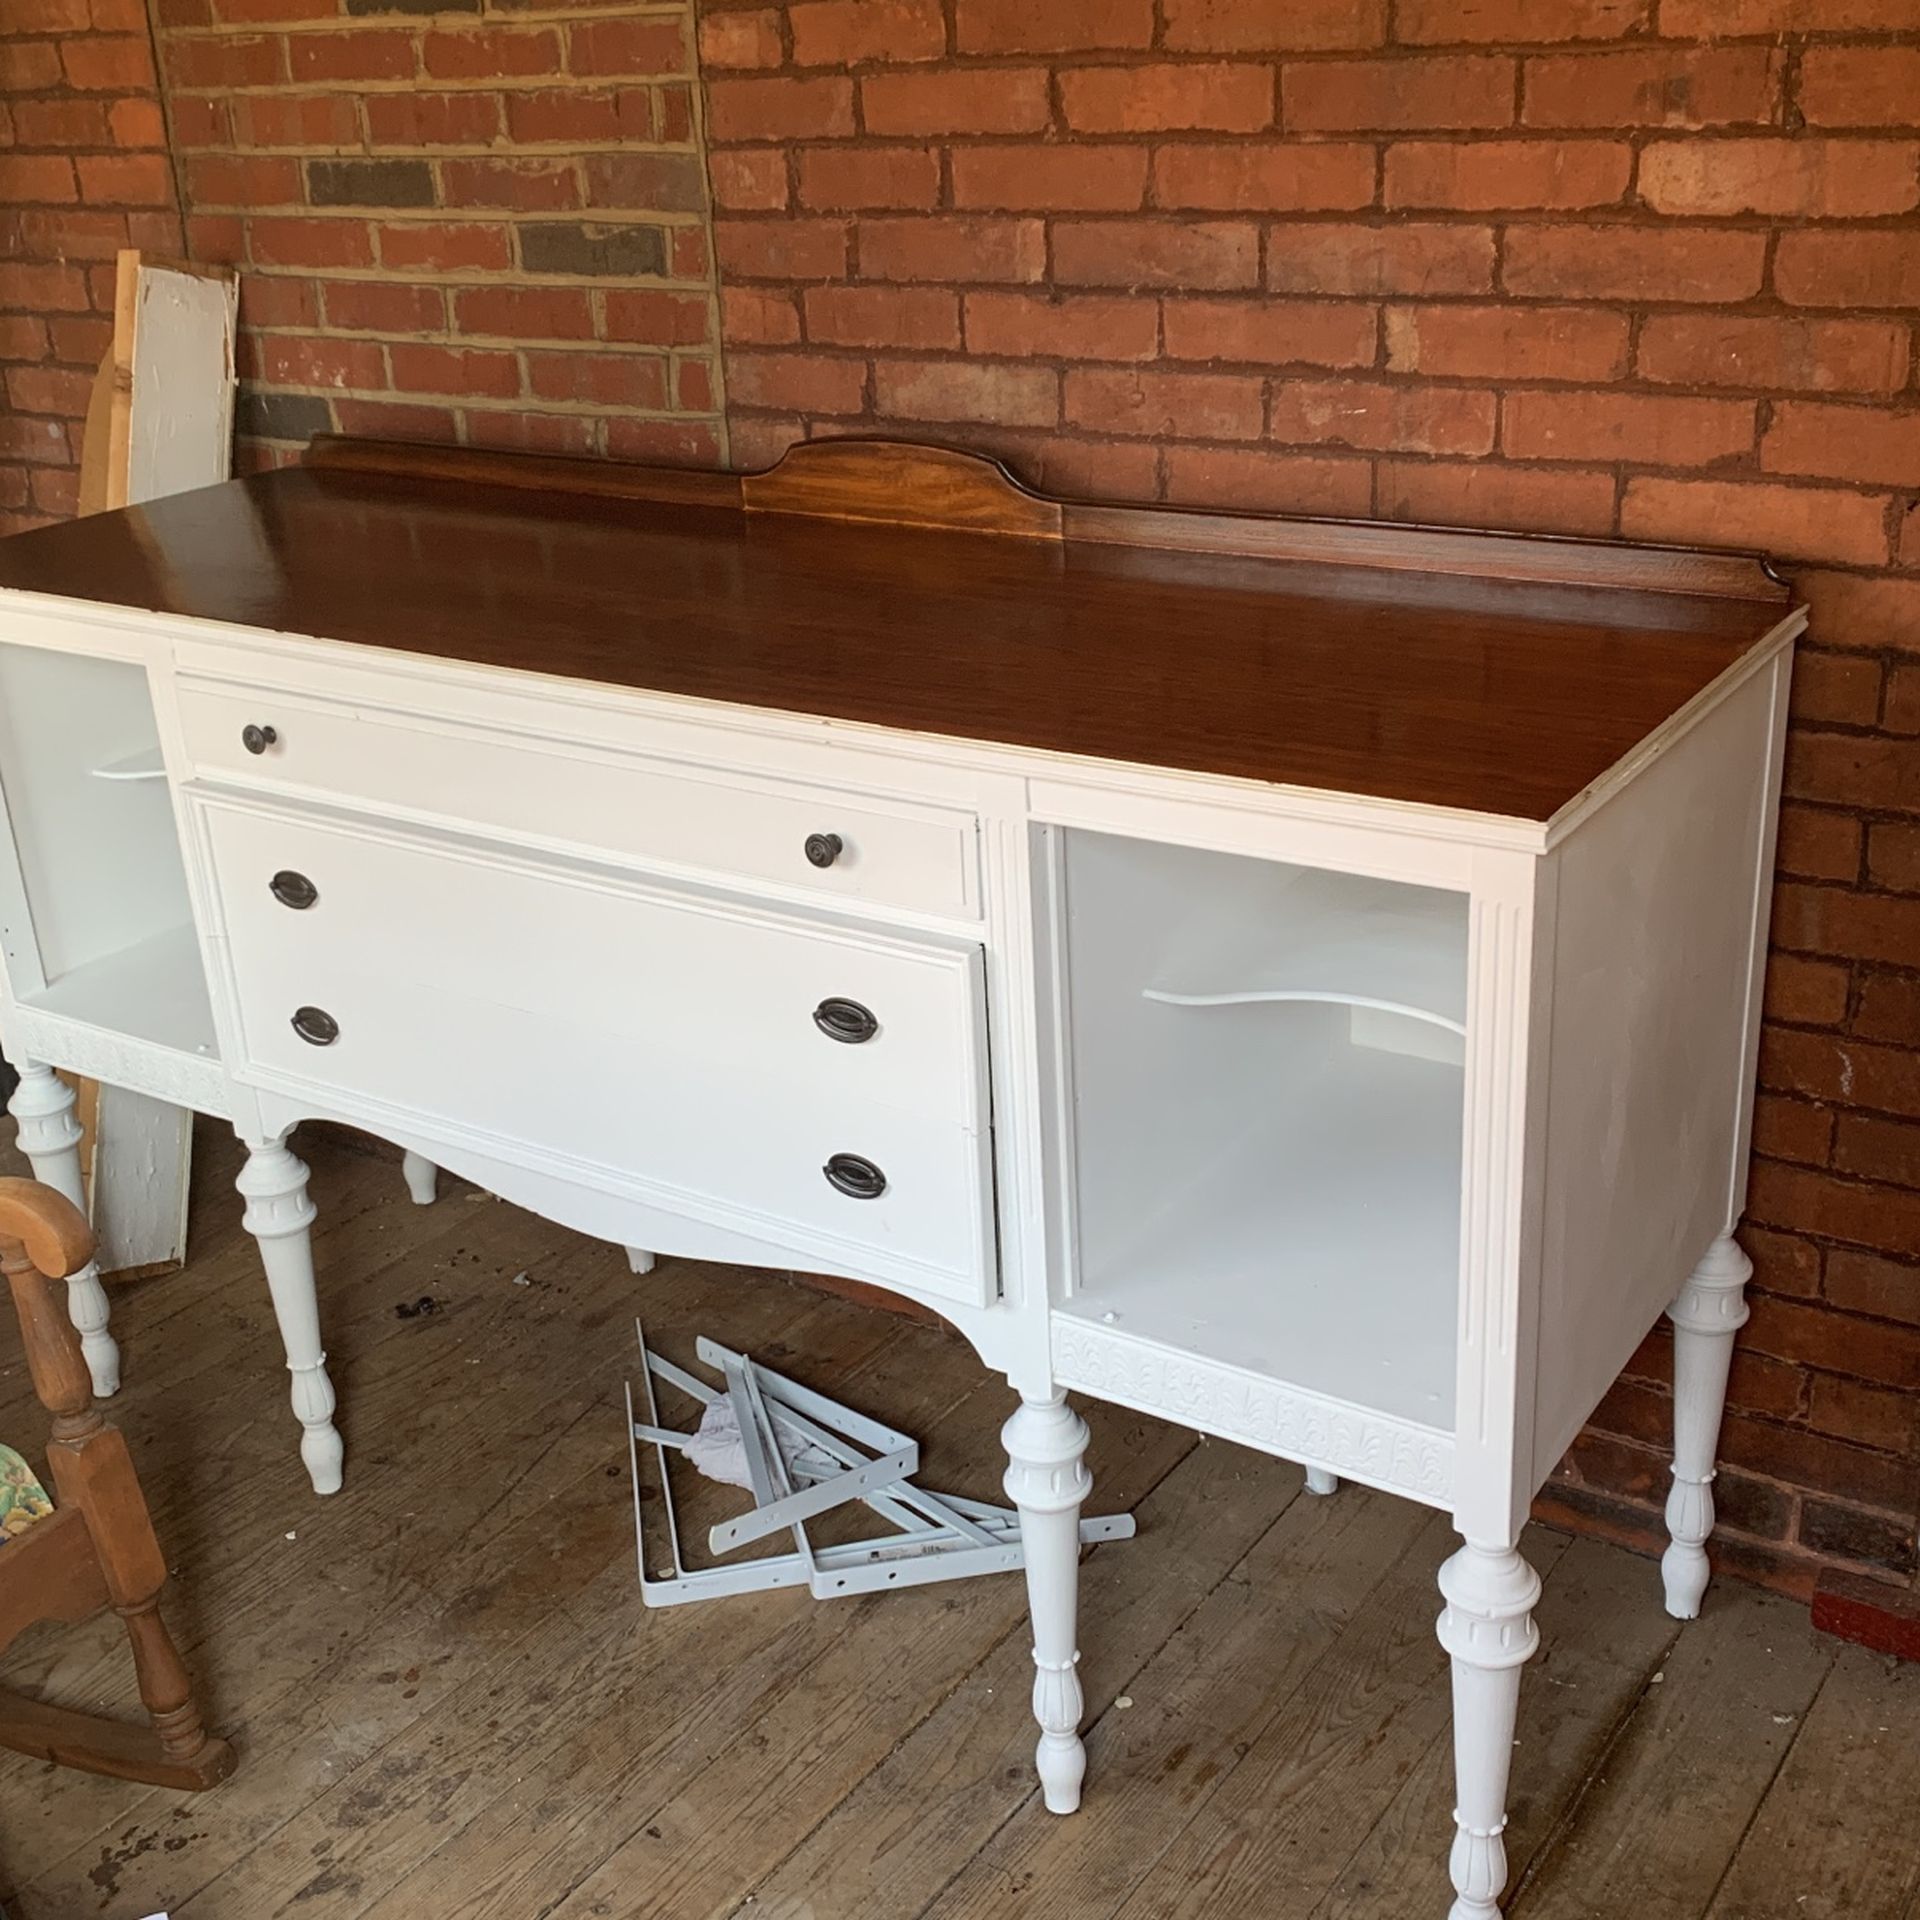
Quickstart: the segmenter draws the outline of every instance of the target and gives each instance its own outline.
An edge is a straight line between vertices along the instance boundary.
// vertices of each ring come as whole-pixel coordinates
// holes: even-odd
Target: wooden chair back
[[[81,1212],[55,1190],[28,1180],[0,1178],[0,1268],[12,1297],[36,1394],[52,1418],[48,1457],[57,1510],[0,1549],[0,1650],[38,1621],[77,1621],[111,1604],[126,1624],[146,1726],[50,1705],[0,1689],[0,1745],[55,1763],[189,1791],[214,1785],[233,1769],[233,1749],[205,1732],[186,1669],[157,1609],[167,1571],[123,1436],[93,1406],[89,1374],[58,1283],[92,1259],[92,1234]]]

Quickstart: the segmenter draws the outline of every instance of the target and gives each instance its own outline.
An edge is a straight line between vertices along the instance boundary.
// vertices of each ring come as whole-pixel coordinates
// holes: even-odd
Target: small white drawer
[[[212,862],[246,1078],[323,1093],[323,1109],[378,1127],[403,1115],[556,1157],[582,1178],[628,1189],[641,1199],[933,1296],[981,1302],[993,1293],[995,1267],[981,948],[962,939],[901,938],[803,914],[783,914],[590,866],[341,819],[309,819],[262,804],[198,797],[193,806]]]
[[[536,734],[518,735],[184,675],[177,684],[187,753],[198,775],[351,802],[370,802],[420,820],[468,826],[546,845],[588,849],[666,866],[768,882],[830,898],[948,917],[978,918],[977,820],[970,811],[761,778],[738,770],[705,767]]]

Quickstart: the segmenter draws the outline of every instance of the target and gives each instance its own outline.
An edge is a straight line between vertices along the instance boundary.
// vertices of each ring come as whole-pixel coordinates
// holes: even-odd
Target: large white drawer
[[[382,808],[559,846],[582,847],[674,867],[768,882],[829,898],[949,917],[978,917],[977,821],[972,812],[625,753],[579,742],[492,732],[483,728],[183,674],[178,681],[179,710],[189,759],[199,775]]]
[[[547,861],[450,837],[197,795],[192,805],[213,864],[246,1078],[321,1095],[321,1108],[378,1128],[404,1117],[557,1159],[648,1201],[877,1279],[972,1302],[992,1294],[995,1269],[981,948],[959,939],[903,938],[668,887],[581,862]],[[857,1190],[871,1179],[849,1155],[885,1180],[872,1198]]]

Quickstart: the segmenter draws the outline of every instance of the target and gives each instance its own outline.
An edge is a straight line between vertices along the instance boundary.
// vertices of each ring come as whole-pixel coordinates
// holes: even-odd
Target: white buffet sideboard
[[[1026,1537],[1045,1804],[1070,1812],[1084,1773],[1075,1620],[1087,1434],[1070,1389],[1134,1407],[1449,1511],[1463,1543],[1440,1573],[1456,1715],[1456,1920],[1497,1911],[1509,1748],[1538,1583],[1516,1549],[1533,1494],[1658,1316],[1675,1324],[1676,1424],[1666,1604],[1691,1616],[1706,1587],[1714,1449],[1747,1266],[1731,1235],[1742,1209],[1786,690],[1799,613],[1754,559],[1476,534],[1062,505],[967,456],[879,443],[825,442],[745,479],[333,442],[305,465],[0,545],[0,951],[21,1144],[43,1177],[77,1191],[77,1133],[59,1067],[227,1118],[251,1151],[240,1185],[286,1348],[304,1463],[321,1493],[343,1481],[294,1125],[323,1116],[402,1145],[417,1192],[443,1164],[530,1208],[633,1249],[849,1275],[935,1306],[1014,1387],[1006,1480]],[[69,1295],[98,1382],[117,1369],[104,1292],[84,1273]]]

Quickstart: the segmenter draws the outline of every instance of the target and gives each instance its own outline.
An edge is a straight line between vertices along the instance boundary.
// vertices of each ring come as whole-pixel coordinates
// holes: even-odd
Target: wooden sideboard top
[[[813,443],[764,476],[739,476],[357,442],[318,442],[306,465],[0,540],[0,586],[428,656],[881,726],[1529,819],[1548,820],[1780,624],[1788,598],[1753,557],[1335,522],[1070,505],[1031,494],[976,456],[876,442]]]

